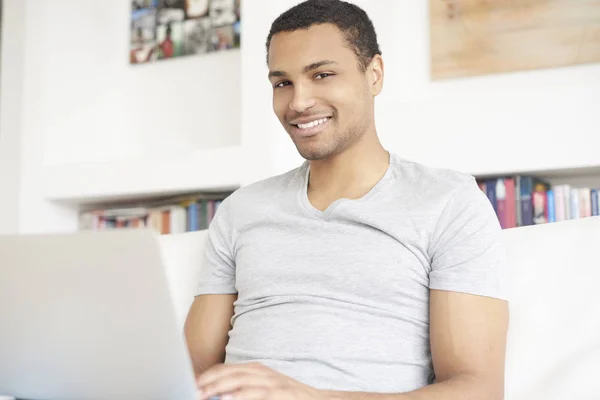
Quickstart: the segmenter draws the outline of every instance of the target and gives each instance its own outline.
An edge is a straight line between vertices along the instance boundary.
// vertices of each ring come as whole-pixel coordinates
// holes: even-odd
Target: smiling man
[[[407,160],[384,148],[378,138],[374,117],[375,97],[381,92],[384,80],[384,64],[374,28],[366,13],[355,5],[336,0],[308,0],[288,10],[273,22],[267,41],[268,78],[273,89],[273,111],[306,162],[294,170],[239,189],[222,203],[209,229],[200,286],[186,322],[185,331],[198,380],[200,398],[265,399],[376,399],[497,400],[503,398],[508,308],[506,298],[506,260],[499,223],[488,199],[470,175],[443,169],[435,169]],[[398,132],[407,137],[418,132]]]

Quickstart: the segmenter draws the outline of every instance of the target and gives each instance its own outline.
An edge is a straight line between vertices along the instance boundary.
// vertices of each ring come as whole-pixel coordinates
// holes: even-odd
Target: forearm
[[[411,392],[395,394],[384,394],[353,392],[337,392],[331,391],[325,392],[327,400],[462,400],[466,399],[473,400],[500,400],[504,399],[503,390],[498,388],[494,389],[492,385],[488,385],[485,381],[472,376],[464,375],[460,375],[438,383],[433,384]]]
[[[199,326],[188,322],[185,327],[185,337],[187,342],[189,354],[192,362],[194,371],[198,375],[208,369],[215,365],[223,362],[225,358],[225,349],[226,343],[220,337],[216,337]]]
[[[228,333],[231,328],[230,320],[233,314],[233,304],[235,297],[231,295],[204,295],[196,298],[189,311],[184,326],[184,332],[195,373],[199,374],[217,364],[225,362],[225,351],[228,340]]]
[[[216,352],[210,349],[206,349],[190,348],[190,355],[193,367],[194,373],[197,375],[199,375],[205,371],[216,365],[221,364],[225,361],[225,353],[218,351]]]

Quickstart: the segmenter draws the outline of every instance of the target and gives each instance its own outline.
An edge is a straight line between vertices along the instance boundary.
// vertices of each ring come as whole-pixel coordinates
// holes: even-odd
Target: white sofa
[[[597,250],[600,246],[600,216],[548,224],[510,229],[503,232],[509,254],[512,289],[510,308],[511,313],[507,353],[506,400],[561,400],[572,399],[577,400],[600,399],[600,257]],[[195,292],[206,231],[163,236],[160,240],[178,318],[182,326]]]

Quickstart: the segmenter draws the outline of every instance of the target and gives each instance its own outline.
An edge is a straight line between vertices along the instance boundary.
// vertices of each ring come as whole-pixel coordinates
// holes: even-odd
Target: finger
[[[259,374],[265,374],[267,370],[265,367],[257,363],[247,363],[243,364],[220,364],[212,367],[201,374],[197,377],[197,386],[200,388],[217,380],[236,373]]]
[[[212,382],[200,388],[201,398],[204,400],[214,396],[218,396],[252,388],[262,388],[266,390],[275,387],[278,381],[271,376],[256,374],[250,374],[242,372],[238,372],[227,376]]]

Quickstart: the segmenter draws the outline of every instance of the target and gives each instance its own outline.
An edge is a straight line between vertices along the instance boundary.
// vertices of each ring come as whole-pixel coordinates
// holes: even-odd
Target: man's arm
[[[184,327],[185,335],[196,376],[216,364],[225,362],[225,350],[228,340],[228,334],[231,328],[231,319],[234,313],[234,303],[237,298],[237,294],[226,294],[224,295],[201,295],[196,297],[190,309]]]
[[[412,392],[400,394],[380,394],[333,392],[326,392],[326,398],[333,400],[501,400],[504,396],[504,374],[507,332],[508,328],[508,303],[502,300],[486,297],[446,291],[431,290],[430,303],[430,335],[433,364],[437,382],[433,384]]]

